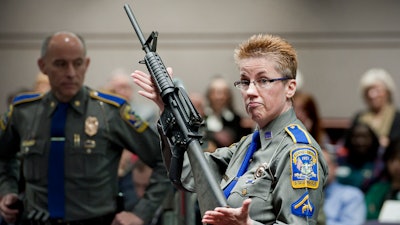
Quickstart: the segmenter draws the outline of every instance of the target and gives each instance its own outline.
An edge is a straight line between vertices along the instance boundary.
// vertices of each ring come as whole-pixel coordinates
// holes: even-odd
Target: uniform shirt
[[[84,86],[75,97],[70,101],[67,115],[65,131],[65,201],[66,207],[65,220],[81,220],[116,212],[116,196],[118,191],[117,170],[123,148],[129,149],[138,156],[153,169],[149,187],[145,196],[134,208],[134,213],[146,221],[149,221],[171,186],[167,177],[160,152],[159,138],[153,130],[131,110],[129,105],[121,98],[94,91]],[[58,103],[50,92],[45,95],[19,102],[12,105],[7,117],[2,119],[0,133],[0,194],[17,193],[18,167],[16,155],[18,151],[23,159],[23,174],[26,181],[25,204],[26,211],[37,210],[47,210],[47,185],[48,159],[50,147],[50,128],[52,114]]]
[[[327,221],[327,225],[346,225],[350,224],[355,225],[362,225],[366,220],[366,210],[364,196],[363,192],[359,189],[355,187],[349,185],[345,185],[341,184],[336,181],[334,181],[327,186],[325,194],[324,210],[326,217]]]
[[[319,209],[322,208],[323,195],[323,191],[326,181],[328,168],[319,146],[311,136],[309,136],[310,144],[306,147],[312,147],[316,153],[314,170],[315,174],[318,179],[318,185],[315,189],[309,188],[293,187],[292,177],[294,165],[291,156],[291,150],[295,150],[306,146],[295,142],[285,130],[285,128],[292,124],[298,124],[304,132],[306,130],[302,124],[296,117],[293,108],[278,117],[266,126],[260,130],[261,146],[254,154],[247,170],[238,180],[230,195],[227,200],[228,205],[234,208],[241,207],[244,200],[248,198],[252,199],[249,212],[254,224],[316,224]],[[205,156],[208,161],[212,171],[217,174],[217,178],[220,182],[221,189],[224,189],[235,177],[241,165],[247,149],[252,139],[251,134],[239,142],[228,147],[218,149],[213,153],[205,153]],[[308,218],[304,216],[295,215],[292,210],[293,206],[297,205],[307,196],[312,205],[312,216]],[[191,174],[189,165],[186,163],[183,169],[182,176],[182,182],[188,190],[195,191],[195,186],[193,178]]]

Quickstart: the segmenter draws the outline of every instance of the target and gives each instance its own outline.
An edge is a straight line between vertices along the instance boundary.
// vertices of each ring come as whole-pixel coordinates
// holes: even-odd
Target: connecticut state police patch
[[[132,126],[134,127],[136,131],[140,133],[146,130],[148,126],[147,122],[143,121],[140,117],[140,116],[135,113],[129,105],[125,105],[121,112],[121,114],[122,118],[126,121]]]
[[[310,146],[305,145],[303,146],[296,146],[296,148],[290,151],[291,167],[291,183],[293,188],[310,188],[314,189],[318,188],[319,184],[318,171],[318,153],[314,148]]]

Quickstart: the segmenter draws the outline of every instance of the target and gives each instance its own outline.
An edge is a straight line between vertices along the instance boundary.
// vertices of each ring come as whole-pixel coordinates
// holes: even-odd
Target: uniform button
[[[92,149],[88,149],[86,150],[87,154],[91,154],[92,153]]]
[[[247,188],[243,188],[245,189],[242,189],[242,195],[247,195]]]

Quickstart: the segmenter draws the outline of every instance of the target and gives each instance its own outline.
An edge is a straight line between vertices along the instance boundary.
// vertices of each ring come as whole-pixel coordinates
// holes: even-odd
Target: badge
[[[99,123],[97,118],[96,117],[88,116],[85,122],[85,132],[88,136],[92,136],[96,134],[98,130]]]
[[[291,167],[291,183],[293,188],[310,188],[314,189],[318,188],[319,183],[318,172],[318,156],[317,151],[313,148],[309,146],[302,146],[290,151]]]
[[[310,202],[308,191],[307,191],[295,202],[291,205],[291,210],[293,214],[298,216],[305,217],[310,217],[313,215],[314,211],[314,205]]]

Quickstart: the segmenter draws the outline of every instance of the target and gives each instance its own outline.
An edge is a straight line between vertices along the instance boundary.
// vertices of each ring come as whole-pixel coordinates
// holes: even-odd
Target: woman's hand
[[[164,110],[164,104],[162,100],[158,89],[151,76],[143,71],[135,70],[131,75],[135,84],[136,84],[142,88],[143,89],[138,91],[138,93],[144,97],[145,97],[153,101],[159,108],[161,112]],[[172,72],[172,68],[167,68],[168,72],[171,76]]]
[[[252,221],[249,216],[249,208],[251,201],[251,199],[247,199],[243,202],[242,207],[238,208],[217,207],[212,211],[206,211],[203,217],[202,222],[203,223],[217,225],[251,225]]]

